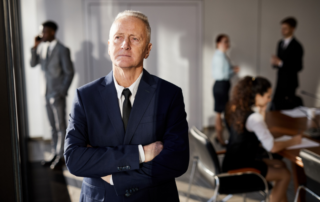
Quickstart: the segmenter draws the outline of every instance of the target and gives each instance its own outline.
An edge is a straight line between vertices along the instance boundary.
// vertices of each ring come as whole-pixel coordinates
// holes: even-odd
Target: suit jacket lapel
[[[149,104],[153,96],[156,89],[156,84],[153,80],[149,73],[145,70],[144,69],[143,75],[140,82],[133,106],[131,111],[127,128],[125,136],[124,145],[130,144],[132,138],[135,131]]]
[[[117,98],[117,94],[114,83],[113,78],[113,71],[111,71],[105,78],[101,83],[99,87],[99,91],[102,99],[103,106],[105,106],[106,112],[114,128],[119,141],[120,142],[122,143],[124,139],[124,135],[125,131],[124,132],[124,127],[120,112],[119,106],[119,102]]]
[[[58,46],[60,45],[58,41],[55,46],[50,54],[50,55],[47,61],[46,62],[47,67],[52,57],[54,57],[58,52],[59,47]]]

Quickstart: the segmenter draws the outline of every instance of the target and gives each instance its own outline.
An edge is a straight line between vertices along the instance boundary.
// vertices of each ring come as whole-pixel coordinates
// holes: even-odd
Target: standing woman
[[[230,46],[229,37],[225,34],[220,34],[216,39],[216,46],[217,48],[214,54],[212,64],[212,72],[215,83],[213,87],[213,94],[215,103],[214,106],[214,110],[217,114],[215,124],[215,126],[218,142],[219,140],[220,144],[225,146],[225,142],[222,135],[223,129],[221,116],[225,109],[226,104],[229,100],[230,80],[231,76],[239,71],[239,67],[235,66],[232,66],[226,53]]]
[[[236,85],[233,91],[231,100],[226,109],[226,119],[230,129],[230,136],[225,157],[223,161],[222,169],[225,173],[230,170],[245,168],[254,168],[258,170],[262,176],[266,178],[267,181],[276,181],[271,193],[271,202],[283,202],[287,201],[286,192],[291,176],[289,171],[281,160],[261,159],[255,158],[261,144],[267,151],[274,153],[278,152],[288,147],[301,143],[301,135],[294,136],[291,140],[280,142],[275,142],[273,137],[268,129],[264,120],[267,106],[271,99],[272,91],[270,82],[266,79],[261,77],[253,78],[255,77],[246,76]]]

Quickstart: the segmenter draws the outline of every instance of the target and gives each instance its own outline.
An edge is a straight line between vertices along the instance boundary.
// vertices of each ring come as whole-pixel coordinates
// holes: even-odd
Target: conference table
[[[272,111],[266,113],[266,118],[265,120],[270,131],[275,138],[279,137],[283,135],[290,135],[292,136],[298,134],[303,134],[303,136],[307,138],[320,143],[320,141],[313,139],[303,133],[309,128],[313,126],[314,122],[310,122],[306,117],[300,118],[293,118],[283,114],[279,111]],[[291,161],[293,179],[295,189],[296,191],[300,184],[305,184],[306,180],[306,176],[304,172],[303,166],[303,162],[299,156],[300,149],[295,149],[291,150],[284,150],[279,152],[278,154]],[[320,147],[311,147],[307,149],[315,153],[320,155]],[[305,193],[301,191],[300,201],[305,201]],[[319,123],[320,118],[317,115],[316,119]]]

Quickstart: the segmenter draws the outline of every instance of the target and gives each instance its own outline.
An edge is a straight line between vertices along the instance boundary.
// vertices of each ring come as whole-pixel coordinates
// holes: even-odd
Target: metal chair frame
[[[243,172],[235,173],[229,174],[231,173],[223,173],[216,175],[213,176],[215,181],[215,187],[213,196],[206,202],[216,202],[216,200],[219,194],[218,191],[220,186],[220,182],[219,178],[234,176],[236,176],[246,174],[252,174],[258,176],[262,180],[264,184],[266,189],[263,191],[262,191],[266,202],[269,201],[269,191],[268,184],[266,180],[263,176],[259,174],[254,172],[249,171],[247,172]],[[193,162],[189,184],[186,202],[188,202],[190,195],[191,188],[193,183],[194,177],[196,170],[197,165],[200,157],[194,156]],[[223,202],[229,200],[232,196],[231,194],[222,199]],[[246,201],[246,196],[245,192],[243,196],[244,202]]]
[[[216,202],[217,198],[219,194],[220,180],[218,179],[225,177],[236,176],[246,174],[250,174],[258,176],[263,182],[265,186],[265,190],[263,191],[259,192],[261,193],[262,192],[265,200],[267,202],[269,201],[269,189],[268,184],[265,178],[261,175],[257,173],[249,171],[245,171],[247,172],[229,173],[213,174],[214,182],[215,182],[214,195],[207,201],[210,202]],[[191,188],[193,183],[194,177],[196,170],[196,168],[199,162],[199,158],[198,156],[194,156],[193,161],[193,163],[190,177],[188,190],[186,202],[188,202],[190,195]],[[226,201],[230,199],[232,196],[231,194],[227,196],[221,201]],[[244,201],[246,201],[246,195],[244,192],[243,197]],[[198,131],[197,129],[193,127],[192,130],[196,131],[194,132]],[[269,154],[270,155],[272,159],[272,156]]]
[[[309,193],[313,196],[320,201],[320,196],[319,196],[306,187],[302,185],[300,186],[299,186],[296,192],[296,193],[295,197],[294,202],[298,202],[300,190],[303,189]]]

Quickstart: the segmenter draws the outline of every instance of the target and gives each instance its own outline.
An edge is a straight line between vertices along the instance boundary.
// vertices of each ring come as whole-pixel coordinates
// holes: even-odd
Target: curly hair
[[[234,130],[240,134],[244,131],[244,127],[247,116],[252,112],[252,107],[255,103],[255,98],[257,94],[263,95],[267,92],[270,87],[271,89],[271,83],[266,79],[262,77],[257,77],[255,78],[250,76],[246,76],[238,82],[238,84],[234,87],[230,101],[227,105],[226,110],[226,118],[228,125],[232,127]]]

